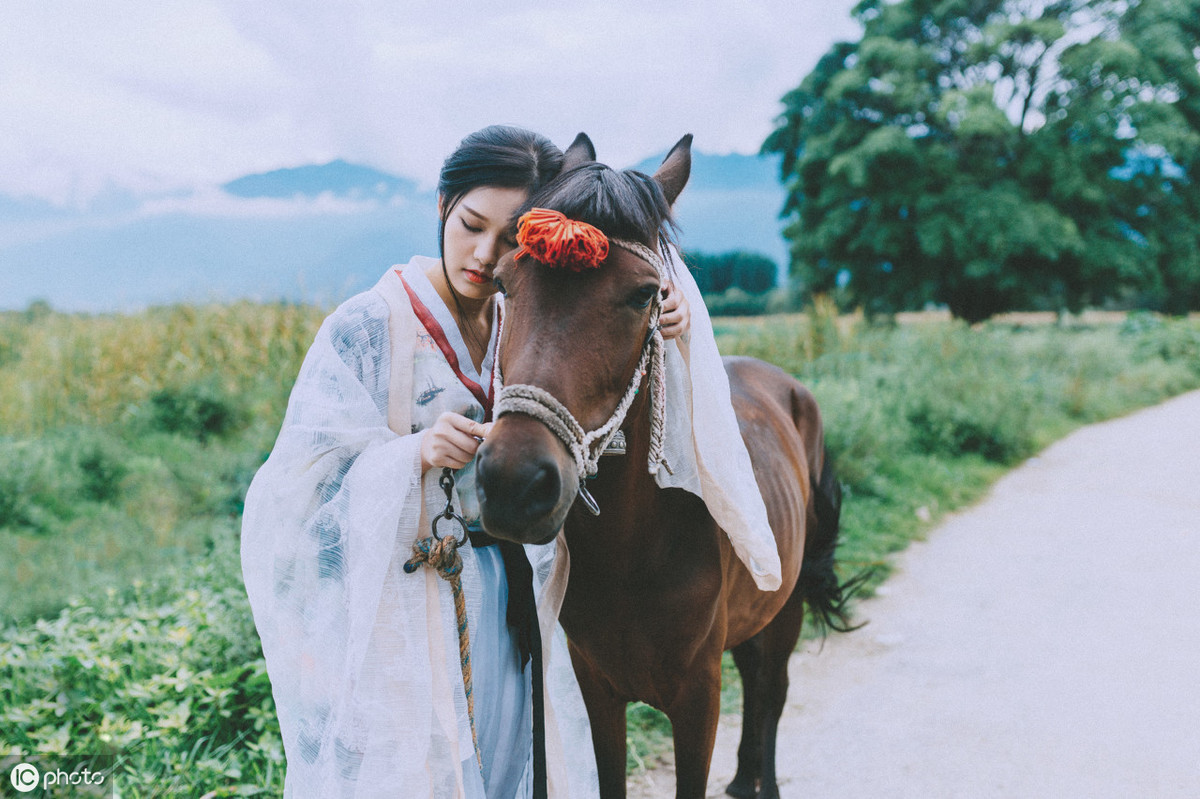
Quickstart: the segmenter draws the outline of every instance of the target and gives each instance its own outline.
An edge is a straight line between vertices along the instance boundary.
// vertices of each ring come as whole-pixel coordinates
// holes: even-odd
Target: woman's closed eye
[[[481,233],[483,228],[479,227],[473,226],[464,219],[460,218],[461,223],[466,230],[472,233]]]

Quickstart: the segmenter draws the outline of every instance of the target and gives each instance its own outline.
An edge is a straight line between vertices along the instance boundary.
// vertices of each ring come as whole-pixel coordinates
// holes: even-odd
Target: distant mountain
[[[92,311],[131,310],[149,305],[185,301],[225,301],[240,298],[315,301],[329,306],[371,285],[389,264],[406,262],[413,254],[437,254],[436,195],[420,189],[414,180],[338,159],[324,165],[308,165],[244,176],[222,185],[158,196],[138,196],[115,188],[104,201],[84,210],[65,210],[41,201],[0,196],[0,309],[21,309],[40,297],[59,309]],[[786,252],[777,215],[785,197],[776,177],[777,162],[752,156],[694,154],[692,178],[676,207],[683,249],[715,252],[742,249],[764,253],[783,265]],[[653,173],[660,157],[644,160],[637,168]]]
[[[269,198],[288,199],[299,196],[313,198],[327,192],[335,196],[353,199],[384,198],[399,194],[412,196],[417,193],[417,184],[413,181],[361,165],[353,164],[339,159],[323,165],[312,165],[274,170],[264,173],[244,176],[224,184],[221,188],[231,195],[246,198]]]

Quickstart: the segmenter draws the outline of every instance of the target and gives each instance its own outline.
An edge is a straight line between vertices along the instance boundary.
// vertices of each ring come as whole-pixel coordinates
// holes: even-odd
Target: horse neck
[[[648,390],[641,390],[631,406],[622,427],[626,440],[626,454],[601,456],[597,476],[586,484],[602,510],[600,516],[592,516],[577,505],[568,518],[567,529],[573,560],[593,554],[620,562],[621,554],[644,551],[646,544],[645,530],[650,520],[654,519],[658,493],[655,477],[648,472],[647,463],[650,447],[650,423]]]

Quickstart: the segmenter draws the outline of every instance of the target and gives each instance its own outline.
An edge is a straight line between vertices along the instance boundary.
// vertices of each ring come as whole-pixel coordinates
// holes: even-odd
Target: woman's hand
[[[483,440],[491,429],[491,423],[481,424],[457,413],[446,412],[441,414],[433,425],[425,430],[420,449],[422,472],[432,468],[448,467],[459,470],[471,461]]]
[[[671,282],[667,282],[663,289],[663,299],[662,310],[659,320],[661,331],[664,339],[670,339],[686,335],[690,328],[690,310],[686,299],[681,291],[677,291]]]

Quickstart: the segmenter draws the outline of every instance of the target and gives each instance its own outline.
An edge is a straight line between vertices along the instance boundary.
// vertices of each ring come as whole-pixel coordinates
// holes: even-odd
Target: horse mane
[[[555,210],[574,220],[585,222],[598,228],[611,238],[632,240],[659,247],[668,265],[667,247],[676,245],[676,225],[668,202],[659,184],[653,177],[632,169],[618,171],[598,162],[592,161],[561,174],[533,195],[518,212],[518,216],[535,207]]]

